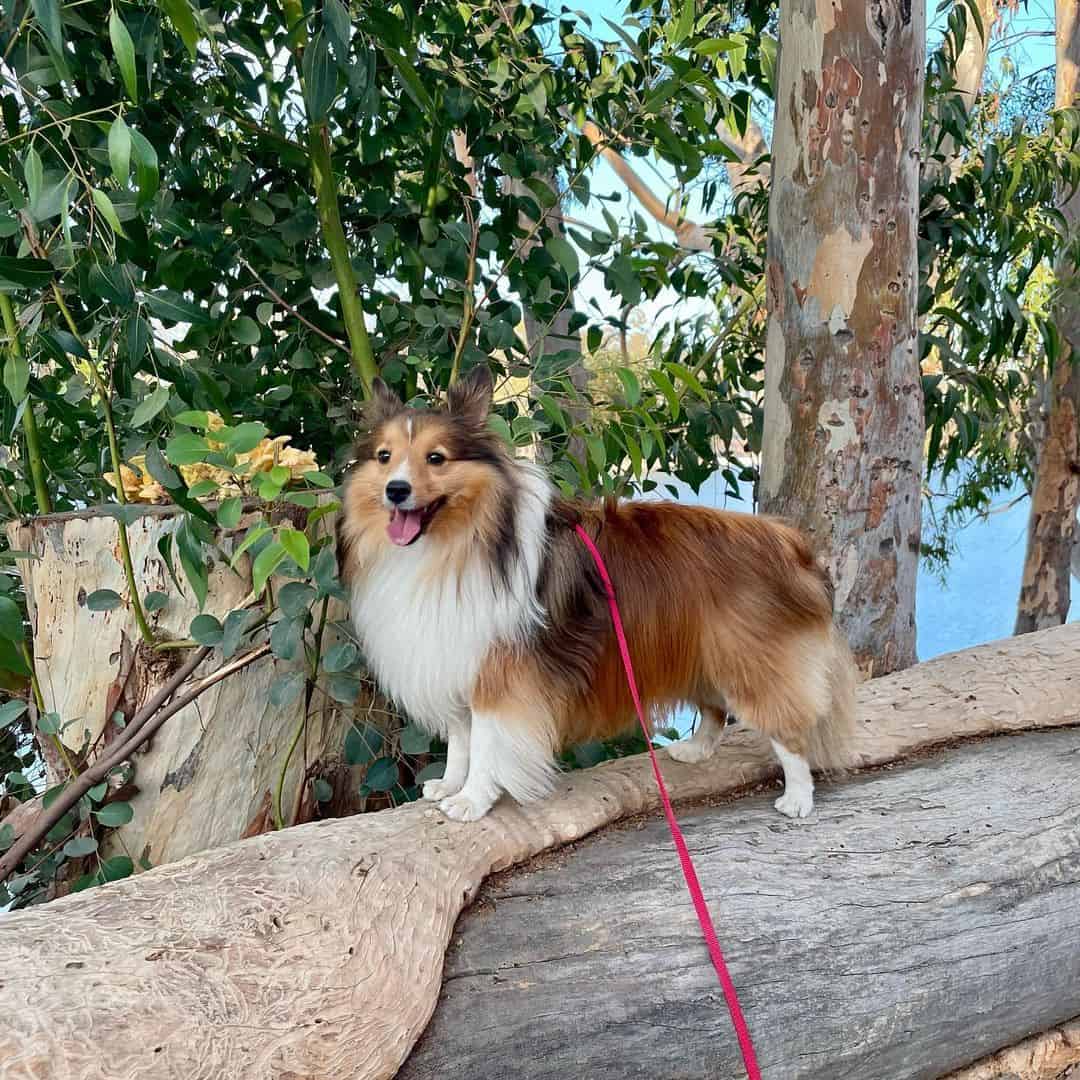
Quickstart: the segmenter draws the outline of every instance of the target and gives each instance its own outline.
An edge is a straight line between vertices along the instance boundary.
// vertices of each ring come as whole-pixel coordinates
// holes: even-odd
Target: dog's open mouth
[[[446,500],[440,497],[422,508],[412,510],[392,509],[387,530],[389,537],[394,544],[400,546],[408,546],[415,542],[426,530],[431,521]]]

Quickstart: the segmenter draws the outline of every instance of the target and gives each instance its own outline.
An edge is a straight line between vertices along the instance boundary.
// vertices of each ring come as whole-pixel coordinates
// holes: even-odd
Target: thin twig
[[[276,302],[284,308],[306,327],[329,343],[347,354],[351,353],[348,345],[329,334],[303,316],[297,309],[266,283],[243,256],[239,256],[239,261],[252,275],[263,290]]]
[[[0,859],[0,881],[6,880],[48,832],[92,787],[106,779],[110,771],[127,759],[139,748],[146,743],[169,718],[190,704],[205,691],[229,676],[265,656],[271,648],[267,642],[219,668],[169,704],[165,704],[168,700],[212,651],[209,647],[201,647],[135,715],[125,731],[122,740],[110,747],[110,752],[90,766],[76,779],[70,782],[50,805]]]

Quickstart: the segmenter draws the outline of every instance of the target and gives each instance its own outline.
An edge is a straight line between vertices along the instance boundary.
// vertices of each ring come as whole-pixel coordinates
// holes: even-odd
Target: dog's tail
[[[848,643],[838,629],[832,626],[825,656],[827,668],[829,700],[828,708],[818,717],[809,734],[808,755],[811,766],[830,773],[843,773],[858,764],[854,743],[855,726],[855,690],[858,680],[858,672]]]

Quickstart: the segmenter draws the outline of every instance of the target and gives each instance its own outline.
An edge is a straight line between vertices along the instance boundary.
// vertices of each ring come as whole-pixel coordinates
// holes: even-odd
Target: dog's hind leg
[[[520,803],[542,798],[551,791],[556,771],[553,759],[553,726],[549,717],[538,710],[519,709],[474,710],[471,721],[468,775],[463,787],[458,793],[442,800],[438,807],[450,818],[461,821],[473,821],[483,817],[504,792]]]
[[[725,709],[702,705],[700,709],[701,714],[700,721],[693,735],[688,739],[672,743],[666,748],[671,758],[680,762],[693,764],[703,761],[713,756],[722,742],[722,734],[726,719]]]
[[[784,792],[774,803],[775,808],[784,815],[794,818],[804,818],[809,816],[813,809],[814,787],[810,766],[806,758],[787,749],[775,739],[770,739],[771,745],[781,764],[784,776]]]
[[[470,715],[467,709],[448,720],[446,727],[447,745],[447,756],[446,767],[442,778],[426,781],[423,786],[422,793],[424,799],[433,800],[440,800],[458,793],[465,784],[469,769],[470,741]]]

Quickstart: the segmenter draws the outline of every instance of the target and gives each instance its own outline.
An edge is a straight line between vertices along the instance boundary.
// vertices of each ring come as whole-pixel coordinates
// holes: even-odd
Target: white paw
[[[491,801],[479,801],[462,792],[444,799],[439,803],[439,809],[450,819],[463,822],[469,822],[478,820],[487,814],[493,804]]]
[[[670,743],[667,748],[670,757],[676,761],[689,764],[695,764],[712,757],[715,752],[715,747],[693,739]]]
[[[426,800],[438,801],[458,793],[463,785],[458,785],[441,778],[424,782],[422,789],[422,797]]]
[[[774,806],[779,812],[790,818],[802,819],[808,817],[813,809],[813,791],[797,790],[785,790],[784,794],[774,801]]]

